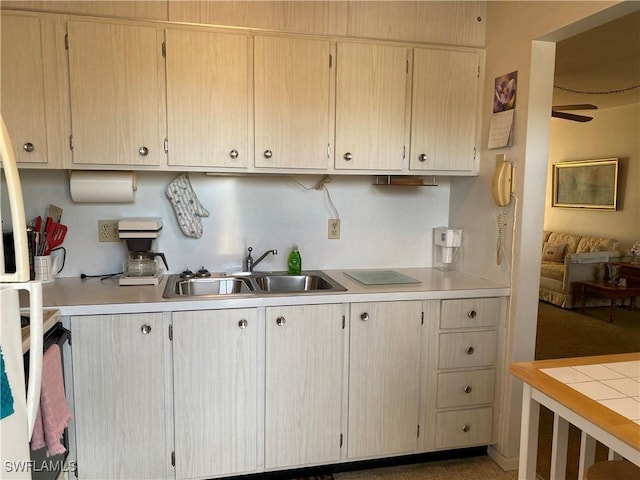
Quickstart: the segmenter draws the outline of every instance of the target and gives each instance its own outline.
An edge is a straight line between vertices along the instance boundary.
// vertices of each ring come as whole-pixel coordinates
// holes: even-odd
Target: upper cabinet
[[[414,53],[410,159],[409,165],[411,171],[477,171],[476,146],[477,103],[480,83],[479,78],[480,64],[479,55],[476,51],[415,48]]]
[[[337,43],[336,100],[336,134],[335,169],[398,171],[402,169],[405,149],[407,84],[408,71],[407,48],[375,44]]]
[[[73,164],[156,166],[164,161],[165,118],[164,90],[164,60],[162,56],[163,32],[152,26],[79,20],[68,21],[70,87],[73,136]]]
[[[255,165],[259,168],[328,169],[330,102],[330,41],[270,36],[256,36],[254,40],[254,69]]]
[[[168,162],[169,166],[247,167],[253,155],[249,150],[250,91],[249,86],[249,36],[241,34],[231,34],[200,30],[180,30],[171,28],[166,30],[167,105],[168,139]]]
[[[68,98],[64,65],[64,18],[55,15],[3,12],[1,19],[2,40],[1,45],[1,97],[2,113],[12,141],[18,162],[23,165],[55,167],[60,166],[69,155],[68,142],[69,127]]]

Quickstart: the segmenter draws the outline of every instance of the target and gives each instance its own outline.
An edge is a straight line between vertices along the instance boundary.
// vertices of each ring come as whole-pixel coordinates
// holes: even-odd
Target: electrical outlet
[[[328,239],[339,239],[340,237],[340,219],[329,219],[328,222]]]
[[[116,242],[120,241],[118,230],[118,220],[98,220],[98,238],[99,242]]]

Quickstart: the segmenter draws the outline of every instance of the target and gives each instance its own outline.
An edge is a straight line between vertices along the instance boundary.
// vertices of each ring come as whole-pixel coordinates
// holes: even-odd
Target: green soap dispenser
[[[298,250],[298,247],[294,245],[292,250],[289,255],[288,260],[288,273],[292,275],[300,275],[302,268],[301,256]]]

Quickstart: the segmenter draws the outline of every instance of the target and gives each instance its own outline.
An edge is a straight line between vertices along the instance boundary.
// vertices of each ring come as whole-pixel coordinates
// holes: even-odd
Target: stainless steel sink
[[[181,297],[215,297],[225,295],[249,294],[256,290],[248,278],[222,277],[182,278],[178,275],[171,275],[167,281],[164,293],[164,298]]]
[[[297,292],[324,291],[345,291],[346,289],[322,272],[307,272],[303,275],[289,275],[285,273],[277,273],[261,275],[254,278],[258,288],[263,291],[268,292],[290,293]]]
[[[321,271],[307,271],[300,275],[289,275],[285,272],[262,272],[230,274],[226,276],[182,278],[175,274],[168,276],[163,298],[188,298],[192,297],[205,298],[214,298],[222,296],[239,295],[253,295],[277,293],[296,293],[346,291],[346,288]]]

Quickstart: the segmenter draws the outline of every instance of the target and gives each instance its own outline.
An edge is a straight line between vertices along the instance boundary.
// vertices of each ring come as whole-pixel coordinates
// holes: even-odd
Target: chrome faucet
[[[248,247],[248,254],[245,258],[244,263],[244,270],[248,272],[252,272],[254,267],[260,263],[266,256],[270,254],[277,255],[277,249],[268,250],[255,261],[251,255],[252,250],[253,252],[253,247]]]

